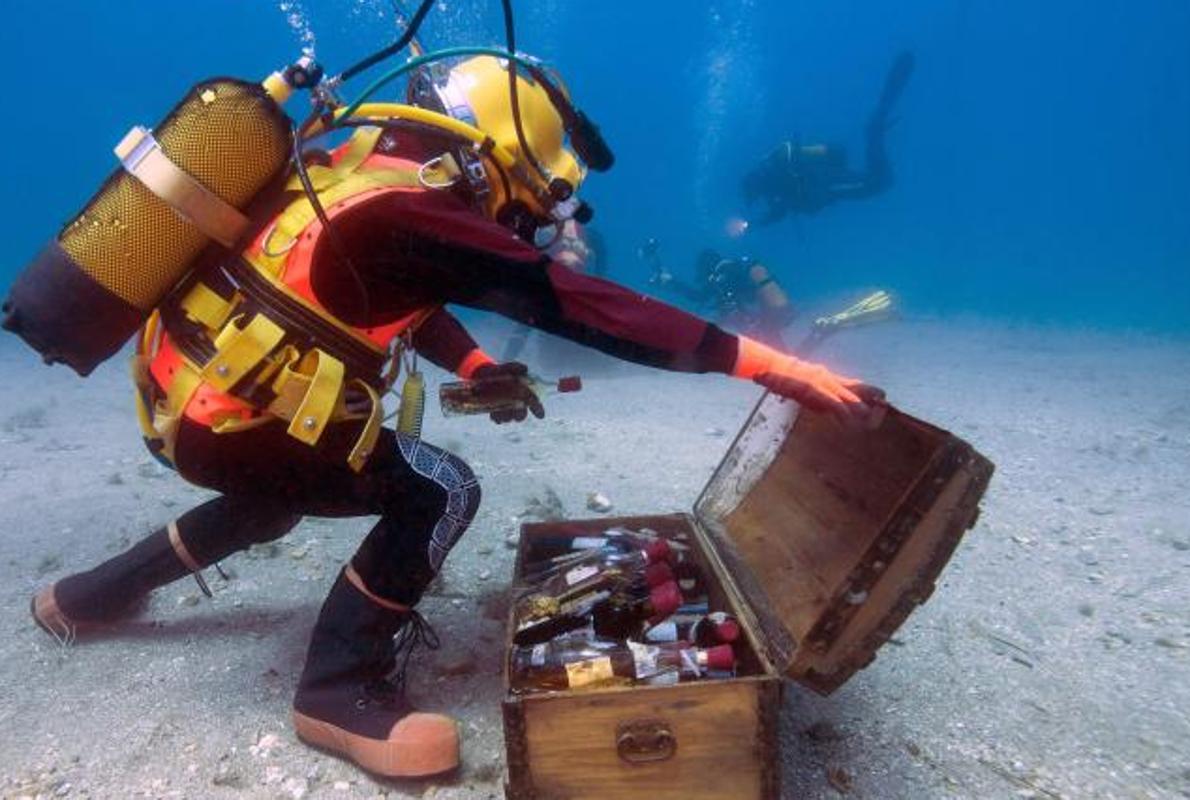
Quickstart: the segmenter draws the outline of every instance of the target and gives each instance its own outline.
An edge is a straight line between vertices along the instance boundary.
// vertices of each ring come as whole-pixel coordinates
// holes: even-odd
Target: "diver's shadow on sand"
[[[173,616],[145,611],[131,618],[103,628],[78,634],[76,643],[83,645],[94,642],[145,641],[164,642],[195,639],[209,639],[212,643],[222,638],[250,638],[262,640],[274,636],[280,631],[282,645],[287,648],[292,640],[300,639],[302,649],[317,616],[318,606],[309,603],[288,606],[274,605],[256,605],[206,611],[198,607],[189,616]],[[289,657],[289,652],[278,652],[279,656]]]
[[[827,699],[794,685],[786,685],[780,727],[780,751],[782,759],[782,798],[827,797],[850,794],[853,790],[853,781],[865,771],[866,766],[880,762],[868,749],[878,746],[858,733],[855,727],[855,720],[867,719],[874,712],[869,701],[862,692],[843,690]],[[894,793],[886,796],[903,796]]]

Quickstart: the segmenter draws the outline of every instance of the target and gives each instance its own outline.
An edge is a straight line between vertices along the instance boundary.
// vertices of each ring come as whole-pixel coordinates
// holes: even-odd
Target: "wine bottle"
[[[686,643],[658,644],[624,643],[576,637],[564,637],[534,646],[514,648],[511,656],[510,681],[514,691],[588,689],[642,682],[665,682],[666,678],[691,680],[700,678],[707,670],[728,671],[733,670],[735,661],[732,648],[726,645],[705,649],[695,648]]]
[[[547,381],[536,376],[499,375],[489,378],[481,378],[443,383],[439,389],[439,398],[443,414],[447,416],[486,414],[502,411],[518,411],[528,408],[520,393],[521,387],[527,387],[539,397],[554,393],[569,393],[581,390],[582,382],[579,376],[564,377],[555,382]]]
[[[639,631],[649,622],[659,622],[671,614],[680,605],[681,599],[677,585],[671,581],[659,586],[650,587],[642,581],[622,581],[610,583],[586,585],[583,591],[557,597],[536,592],[520,599],[517,604],[517,628],[513,636],[514,643],[521,646],[541,643],[567,632],[593,624],[598,635],[604,636],[603,631],[612,631],[614,639],[618,631]]]
[[[650,642],[662,643],[666,642],[687,641],[704,648],[717,645],[734,643],[740,636],[741,630],[737,620],[724,612],[714,612],[701,616],[680,616],[676,614],[671,618],[649,628],[645,633],[645,639]]]
[[[555,593],[571,588],[581,581],[594,577],[596,572],[604,570],[618,570],[625,573],[643,575],[651,586],[676,579],[670,564],[671,550],[663,539],[648,544],[642,549],[601,548],[583,551],[564,557],[555,558],[544,562],[537,562],[527,570],[524,579],[525,584],[540,587],[540,591]]]
[[[671,582],[654,588],[646,595],[622,591],[613,592],[609,597],[592,607],[592,623],[597,636],[613,640],[640,639],[647,628],[654,626],[671,616],[683,601],[677,583]]]
[[[675,548],[671,543],[652,532],[637,531],[616,527],[591,536],[554,536],[534,537],[532,547],[533,565],[543,562],[572,557],[580,553],[598,549],[611,549],[625,551],[646,549],[662,541],[668,552],[665,557],[671,561],[676,560]]]
[[[522,646],[537,644],[580,629],[591,626],[592,612],[598,604],[607,600],[612,595],[609,590],[591,592],[564,600],[542,595],[532,595],[518,602],[516,618],[516,629],[513,635],[514,644]]]

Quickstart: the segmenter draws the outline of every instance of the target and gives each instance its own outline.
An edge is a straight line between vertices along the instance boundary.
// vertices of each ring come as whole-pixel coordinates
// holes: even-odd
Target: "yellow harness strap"
[[[345,369],[343,363],[317,348],[302,361],[314,358],[314,373],[308,379],[308,386],[290,421],[287,433],[310,446],[316,444],[326,426],[331,420],[340,404],[344,390]]]
[[[226,300],[218,294],[202,283],[196,283],[180,300],[179,305],[189,318],[212,331],[220,331],[228,320],[237,302],[237,298]]]
[[[216,354],[199,373],[200,378],[219,391],[227,392],[276,348],[286,334],[284,330],[262,314],[256,314],[246,326],[239,328],[239,316],[226,325],[215,340]]]
[[[242,299],[237,295],[227,301],[203,283],[196,283],[179,302],[183,312],[193,321],[203,326],[214,341],[216,355],[201,369],[184,357],[165,398],[150,409],[141,399],[147,392],[138,392],[138,418],[147,438],[163,441],[163,454],[172,460],[174,438],[187,404],[203,382],[222,392],[229,392],[250,375],[254,384],[270,389],[276,398],[265,408],[267,414],[247,420],[236,418],[216,421],[212,429],[221,434],[253,427],[276,417],[289,422],[288,434],[308,445],[316,445],[330,421],[364,418],[364,425],[348,458],[349,466],[358,473],[374,450],[382,429],[384,411],[380,396],[366,381],[355,379],[350,384],[368,396],[371,406],[367,415],[348,412],[345,404],[346,369],[343,363],[319,348],[302,353],[292,346],[281,347],[286,331],[260,312],[246,320],[235,313]],[[364,168],[382,132],[380,128],[360,128],[349,141],[345,151],[333,168],[310,166],[308,172],[321,203],[328,208],[372,189],[447,185],[460,174],[456,164],[447,156],[428,163],[416,170]],[[278,279],[298,238],[318,216],[304,193],[279,214],[258,250],[249,250],[243,256],[285,292]],[[134,366],[135,378],[142,389],[149,387],[148,367],[158,322],[151,320],[142,336]],[[286,189],[301,191],[297,176],[288,181]]]
[[[186,406],[202,382],[199,371],[183,355],[182,360],[185,368],[177,370],[164,400],[156,402],[152,415],[152,426],[157,432],[163,444],[162,455],[172,463],[174,458],[177,431],[182,419]]]
[[[449,185],[459,174],[457,167],[449,157],[440,158],[423,166],[420,171],[406,170],[361,168],[383,132],[378,128],[361,128],[349,141],[346,151],[333,167],[310,166],[307,172],[322,205],[327,207],[371,189],[402,187]],[[288,206],[278,217],[263,243],[264,256],[268,259],[263,265],[274,274],[279,272],[282,264],[280,260],[293,245],[297,237],[318,217],[307,197],[303,195]],[[287,191],[303,191],[300,179],[295,174],[286,184]]]
[[[384,413],[383,405],[377,392],[369,385],[362,381],[357,380],[352,383],[360,388],[368,395],[371,405],[371,409],[360,435],[348,458],[349,467],[356,472],[360,472],[374,449],[380,433],[383,421]]]
[[[151,386],[148,367],[152,357],[150,351],[158,333],[160,321],[160,313],[154,312],[146,322],[137,341],[137,347],[131,362],[133,380],[136,387],[136,414],[144,437],[151,442],[159,442],[161,446],[160,455],[173,464],[177,429],[185,407],[202,382],[197,368],[183,357],[183,369],[178,370],[165,398],[158,401],[151,410],[146,402]]]

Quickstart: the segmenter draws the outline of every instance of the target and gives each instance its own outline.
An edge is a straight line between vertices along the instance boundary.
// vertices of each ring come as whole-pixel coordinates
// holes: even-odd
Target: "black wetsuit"
[[[423,442],[386,430],[361,474],[351,471],[345,459],[363,423],[342,422],[329,426],[316,448],[287,436],[285,422],[275,421],[241,432],[220,434],[185,420],[176,443],[175,464],[186,479],[222,493],[177,520],[181,538],[196,560],[204,565],[250,545],[284,536],[304,516],[381,516],[351,562],[370,589],[390,601],[415,604],[474,514],[479,502],[479,485],[462,459]],[[379,325],[426,306],[452,303],[493,312],[628,360],[669,370],[730,373],[736,360],[738,338],[696,317],[610,282],[571,271],[480,216],[447,192],[381,195],[336,217],[335,228],[368,292],[369,324]],[[325,237],[314,255],[311,280],[317,297],[333,313],[351,323],[362,323],[359,288]],[[412,345],[431,361],[453,371],[476,344],[449,313],[440,309],[418,329]],[[216,291],[226,291],[214,273],[208,281]]]
[[[749,205],[759,202],[765,206],[762,216],[756,220],[757,225],[772,223],[790,214],[813,214],[838,201],[863,199],[885,192],[893,184],[893,176],[885,145],[885,134],[892,124],[890,115],[912,72],[913,57],[904,52],[896,60],[887,77],[879,103],[869,119],[865,132],[865,168],[862,173],[849,168],[843,148],[836,146],[804,146],[794,141],[784,141],[743,178],[742,187],[745,200]]]

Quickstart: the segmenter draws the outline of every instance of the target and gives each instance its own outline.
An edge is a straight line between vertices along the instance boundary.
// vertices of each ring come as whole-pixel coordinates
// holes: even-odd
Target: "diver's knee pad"
[[[477,511],[481,494],[478,481],[469,466],[458,456],[420,440],[398,433],[396,437],[399,450],[414,472],[432,481],[446,493],[445,511],[435,524],[427,544],[426,558],[432,570],[438,572],[447,555],[469,525]]]

